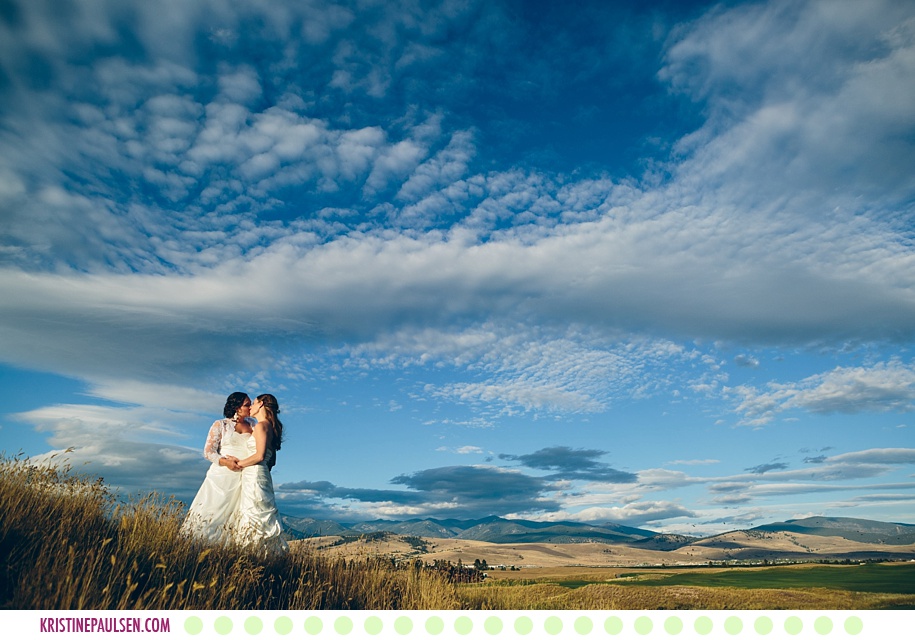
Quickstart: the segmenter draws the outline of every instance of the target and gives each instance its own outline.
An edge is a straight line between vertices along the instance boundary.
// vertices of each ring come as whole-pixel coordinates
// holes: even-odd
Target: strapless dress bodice
[[[254,439],[250,433],[239,433],[234,430],[230,430],[223,438],[221,443],[220,452],[222,456],[233,456],[240,459],[250,455],[249,448],[249,444],[254,447]]]

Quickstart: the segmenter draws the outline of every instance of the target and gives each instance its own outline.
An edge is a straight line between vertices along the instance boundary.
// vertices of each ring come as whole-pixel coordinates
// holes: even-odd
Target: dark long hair
[[[280,409],[275,396],[268,394],[260,394],[256,399],[262,402],[269,418],[271,427],[272,444],[274,451],[280,450],[283,438],[283,425],[278,416]]]
[[[247,394],[243,392],[234,392],[227,397],[227,398],[223,413],[225,418],[233,418],[238,410],[249,398]]]

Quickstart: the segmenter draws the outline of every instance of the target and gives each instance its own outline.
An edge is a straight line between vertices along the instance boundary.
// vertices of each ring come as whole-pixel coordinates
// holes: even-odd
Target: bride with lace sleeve
[[[204,456],[212,463],[180,529],[184,534],[210,542],[227,542],[232,539],[241,493],[241,469],[238,465],[238,460],[249,455],[247,444],[252,437],[252,429],[248,421],[251,403],[247,394],[236,392],[228,396],[224,409],[224,419],[215,421],[209,431],[204,450]]]

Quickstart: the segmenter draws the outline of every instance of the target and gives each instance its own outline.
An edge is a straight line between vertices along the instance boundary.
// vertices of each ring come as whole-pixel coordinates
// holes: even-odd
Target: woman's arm
[[[255,440],[256,449],[255,453],[248,457],[238,461],[238,466],[242,468],[258,464],[264,460],[268,435],[265,423],[259,422],[253,427],[253,436]]]
[[[226,425],[223,420],[218,420],[213,423],[208,434],[204,449],[204,457],[213,462],[217,462],[222,466],[228,467],[233,470],[238,470],[235,463],[238,459],[233,456],[222,456],[220,452],[221,439],[224,434]]]
[[[223,421],[218,420],[213,423],[210,429],[207,437],[203,453],[204,457],[213,462],[217,462],[220,458],[220,446],[223,430]]]

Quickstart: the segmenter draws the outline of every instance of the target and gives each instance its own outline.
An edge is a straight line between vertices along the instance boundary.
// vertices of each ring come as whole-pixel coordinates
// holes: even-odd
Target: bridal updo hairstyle
[[[267,412],[272,428],[272,443],[275,451],[280,450],[283,437],[283,425],[278,416],[280,412],[277,400],[273,395],[268,394],[257,395],[257,400],[261,401]]]
[[[247,394],[243,392],[234,392],[227,397],[227,398],[223,413],[225,418],[232,419],[234,418],[237,411],[243,405],[245,401],[249,399]]]

